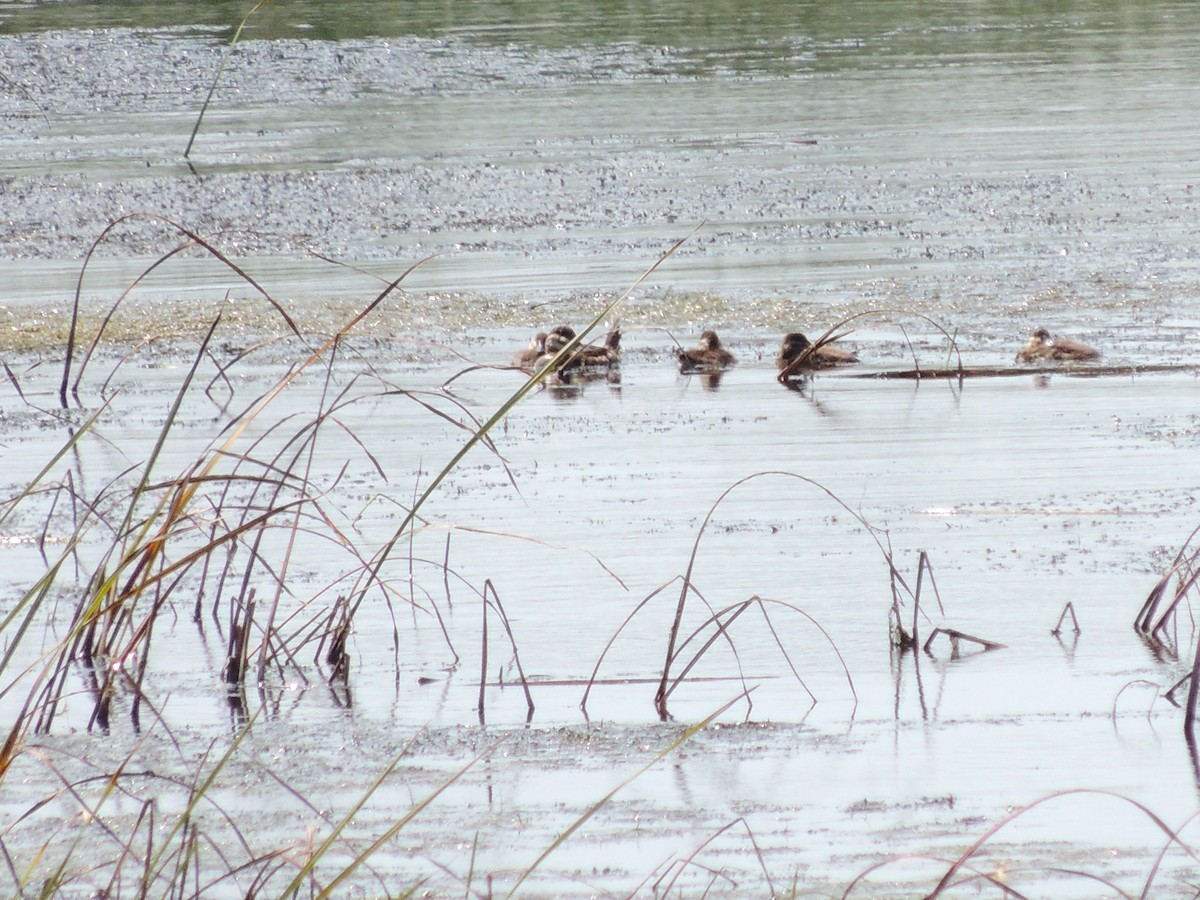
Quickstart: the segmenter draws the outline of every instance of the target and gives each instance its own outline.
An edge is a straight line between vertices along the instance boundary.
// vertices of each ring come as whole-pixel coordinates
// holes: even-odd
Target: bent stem
[[[960,382],[964,376],[965,372],[955,338],[940,324],[926,315],[907,310],[895,309],[884,309],[861,312],[847,317],[836,323],[828,329],[776,375],[779,382],[786,385],[789,380],[804,372],[811,357],[824,345],[845,336],[850,332],[841,330],[850,323],[867,317],[909,316],[923,320],[938,330],[948,341],[957,358],[957,371]]]
[[[663,721],[670,717],[666,704],[671,667],[676,657],[676,647],[689,591],[694,591],[692,576],[698,555],[700,543],[716,511],[730,494],[748,482],[768,476],[781,476],[797,480],[817,488],[839,505],[869,533],[884,557],[892,577],[912,596],[912,592],[896,567],[890,551],[879,538],[879,530],[872,525],[856,510],[848,505],[829,489],[815,480],[798,474],[780,470],[772,470],[752,474],[741,478],[725,490],[711,506],[702,523],[695,539],[683,580],[675,614],[669,630],[663,668],[654,700],[656,710]]]

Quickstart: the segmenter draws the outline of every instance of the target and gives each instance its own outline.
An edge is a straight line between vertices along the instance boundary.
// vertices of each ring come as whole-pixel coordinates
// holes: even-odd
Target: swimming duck
[[[800,365],[796,367],[796,371],[824,368],[857,363],[859,359],[855,353],[830,344],[826,343],[813,349]],[[803,333],[790,333],[783,338],[776,364],[780,371],[786,371],[813,345]]]
[[[572,340],[576,337],[576,333],[573,328],[567,325],[558,325],[551,329],[547,336],[545,347],[546,352],[552,355],[557,353]]]
[[[1101,356],[1101,352],[1080,342],[1064,338],[1053,339],[1047,329],[1040,328],[1032,333],[1025,345],[1016,355],[1016,362],[1031,363],[1049,360],[1056,361],[1077,361],[1094,360]]]
[[[546,351],[547,334],[539,331],[531,341],[528,347],[516,353],[513,358],[513,365],[518,368],[527,369],[533,368],[538,358],[544,355]]]
[[[608,334],[603,345],[590,344],[579,346],[558,365],[555,374],[562,382],[570,376],[601,374],[619,367],[620,355],[619,347],[621,334],[619,327],[614,327]],[[534,367],[539,369],[551,361],[577,334],[568,326],[558,326],[547,335],[543,354],[535,360]]]
[[[681,373],[718,371],[736,364],[735,356],[722,346],[719,338],[715,331],[707,330],[702,333],[697,347],[693,349],[678,349],[676,353]]]
[[[585,345],[577,349],[576,353],[565,362],[561,368],[565,369],[582,368],[586,369],[605,368],[612,368],[620,364],[620,344],[621,332],[619,327],[613,327],[608,333],[602,345]]]

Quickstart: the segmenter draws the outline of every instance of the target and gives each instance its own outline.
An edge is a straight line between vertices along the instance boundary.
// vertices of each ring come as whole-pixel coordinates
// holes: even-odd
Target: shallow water
[[[535,327],[590,318],[677,240],[704,223],[618,311],[624,332],[621,381],[533,393],[495,430],[496,454],[477,447],[422,509],[430,524],[398,549],[384,574],[406,596],[411,556],[417,608],[368,602],[356,616],[348,681],[329,687],[311,655],[232,708],[219,681],[226,622],[191,623],[190,595],[159,624],[149,662],[143,743],[131,734],[129,696],[117,697],[110,737],[89,733],[84,673],[72,673],[67,706],[51,735],[34,737],[3,785],[6,823],[67,779],[129,767],[191,778],[207,748],[258,711],[247,745],[213,793],[260,852],[303,844],[309,824],[323,834],[398,752],[401,766],[353,827],[359,849],[483,750],[491,750],[400,834],[355,886],[368,895],[428,877],[433,893],[505,890],[567,826],[693,724],[752,686],[752,696],[625,788],[544,862],[521,892],[549,896],[639,892],[731,821],[745,820],[700,852],[675,889],[732,896],[841,891],[870,866],[898,854],[857,896],[905,896],[934,887],[950,861],[1015,809],[1067,789],[1116,792],[1054,798],[998,833],[977,866],[1025,892],[1092,897],[1097,883],[1049,869],[1083,870],[1139,892],[1166,838],[1130,799],[1179,828],[1196,809],[1196,782],[1176,710],[1158,697],[1186,667],[1150,652],[1130,627],[1145,595],[1196,524],[1192,463],[1200,437],[1192,347],[1200,321],[1195,253],[1196,9],[1190,4],[1073,3],[1050,14],[975,3],[759,7],[743,16],[710,4],[707,26],[624,10],[598,21],[578,5],[478,7],[351,15],[260,21],[231,58],[187,169],[179,155],[228,35],[225,5],[135,7],[112,3],[99,31],[91,7],[12,7],[0,38],[16,98],[0,132],[4,354],[5,494],[19,492],[110,387],[120,389],[99,427],[66,462],[86,496],[149,454],[204,328],[221,310],[215,361],[282,329],[279,313],[226,268],[194,254],[167,262],[129,296],[66,419],[57,410],[58,359],[81,257],[109,219],[136,209],[164,215],[214,239],[300,322],[312,347],[415,261],[434,253],[340,348],[334,383],[355,398],[324,431],[312,473],[328,517],[367,556],[391,537],[407,505],[462,444],[465,434],[391,388],[417,391],[445,413],[486,418],[523,382],[517,373],[482,368],[439,387],[472,362],[504,365]],[[954,332],[967,366],[1005,366],[1033,324],[1102,345],[1106,364],[1178,364],[1178,371],[1088,378],[1061,374],[914,383],[825,373],[797,392],[774,383],[773,355],[784,330],[822,331],[843,315],[901,309],[865,319],[848,339],[871,372],[946,365],[948,343],[919,312]],[[775,633],[751,610],[732,627],[737,657],[717,643],[669,703],[675,722],[660,724],[652,702],[679,582],[648,603],[610,648],[584,711],[578,705],[606,643],[643,598],[684,573],[705,516],[724,491],[751,475],[720,504],[700,541],[692,581],[714,608],[764,597]],[[269,344],[187,399],[155,470],[164,479],[186,469],[238,412],[304,354],[294,339]],[[888,563],[856,515],[882,530],[909,583],[927,550],[945,613],[923,592],[927,620],[1005,645],[991,653],[899,655],[888,646]],[[85,336],[143,268],[175,244],[170,230],[141,217],[114,231],[84,279]],[[350,591],[356,560],[343,546],[313,537],[290,560],[287,584],[297,603]],[[45,566],[36,542],[47,512],[26,505],[4,527],[5,613]],[[482,583],[490,579],[508,615],[536,706],[530,726],[512,660],[492,620],[484,727],[477,711]],[[246,435],[261,456],[321,408],[324,377],[302,376]],[[687,344],[712,325],[741,360],[714,391],[673,371],[672,336]],[[4,833],[5,848],[24,862],[49,835],[74,834],[78,805],[60,798]],[[1175,849],[1153,886],[1182,895],[1196,865]],[[76,591],[63,587],[46,641],[22,644],[22,660],[63,636]],[[152,778],[132,788],[177,811],[183,795]],[[110,806],[114,831],[131,828],[140,803],[123,797]],[[1049,634],[1069,600],[1082,633]],[[222,847],[238,843],[217,817],[204,821]],[[693,600],[684,632],[708,615]],[[0,700],[14,717],[25,688]]]

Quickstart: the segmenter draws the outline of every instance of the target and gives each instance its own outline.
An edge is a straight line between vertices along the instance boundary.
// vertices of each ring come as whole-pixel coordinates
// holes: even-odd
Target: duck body
[[[722,346],[715,331],[707,330],[702,333],[697,348],[681,349],[675,351],[681,373],[720,371],[733,365],[737,362],[735,356]]]
[[[609,369],[619,366],[620,360],[620,346],[621,332],[619,327],[615,327],[608,332],[603,344],[582,346],[560,366],[560,370],[567,371],[581,369],[586,370]]]
[[[1025,345],[1016,355],[1015,361],[1022,363],[1034,363],[1048,361],[1085,361],[1097,359],[1101,356],[1100,351],[1083,343],[1065,338],[1053,338],[1045,328],[1039,328],[1031,334]]]
[[[615,326],[607,335],[602,345],[589,344],[576,347],[574,351],[559,362],[550,379],[552,383],[566,383],[574,380],[579,381],[608,374],[619,368],[621,331]],[[541,354],[534,359],[531,368],[540,369],[550,363],[576,336],[576,332],[568,326],[563,325],[552,329],[545,337]]]
[[[522,369],[532,369],[539,358],[545,354],[547,337],[546,332],[538,332],[531,341],[528,347],[516,353],[513,358],[513,366]]]
[[[859,359],[855,353],[829,343],[813,348],[800,364],[794,368],[796,372],[827,368],[858,363]],[[782,372],[790,369],[813,345],[803,333],[790,333],[783,338],[777,361],[777,368]]]
[[[514,367],[527,370],[536,370],[552,358],[576,336],[576,332],[568,325],[558,325],[546,332],[538,332],[531,340],[528,346],[514,354],[512,361]]]
[[[573,328],[567,325],[558,325],[551,329],[546,337],[545,346],[545,352],[551,355],[556,354],[572,340],[576,338],[576,333]]]

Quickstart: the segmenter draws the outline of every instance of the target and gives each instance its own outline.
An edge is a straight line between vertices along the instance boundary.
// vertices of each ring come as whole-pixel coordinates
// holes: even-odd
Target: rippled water
[[[438,389],[471,362],[503,365],[536,327],[590,318],[677,240],[700,228],[618,310],[624,332],[621,381],[534,393],[495,431],[497,456],[475,449],[422,510],[430,525],[396,556],[387,576],[403,586],[412,556],[419,613],[368,604],[357,615],[349,682],[331,691],[310,662],[246,700],[261,718],[218,795],[261,849],[295,843],[320,818],[264,773],[274,771],[335,818],[411,739],[401,775],[357,824],[368,841],[495,739],[504,741],[403,832],[365,893],[431,876],[434,893],[459,892],[486,871],[500,891],[590,805],[741,689],[738,662],[753,697],[632,784],[556,852],[522,891],[537,895],[630,893],[740,816],[745,819],[696,858],[724,874],[710,888],[723,896],[841,890],[869,866],[900,853],[858,896],[928,892],[950,861],[1012,810],[1065,789],[1116,791],[1180,827],[1196,807],[1196,786],[1177,711],[1158,698],[1186,664],[1151,654],[1129,627],[1146,593],[1195,525],[1197,267],[1194,241],[1198,70],[1194,5],[1093,3],[1015,10],[1007,4],[690,4],[685,13],[571,4],[266,6],[229,59],[187,166],[181,153],[240,10],[225,4],[10,5],[0,10],[7,104],[0,133],[0,196],[6,494],[16,494],[67,439],[56,409],[58,362],[81,258],[109,220],[149,211],[208,235],[310,330],[336,328],[414,261],[434,254],[346,343],[335,377],[356,399],[327,431],[313,472],[341,529],[369,553],[387,541],[411,499],[462,445],[463,433],[389,388],[426,389],[438,409],[486,418],[522,383],[518,374],[482,368]],[[281,328],[279,314],[230,270],[191,253],[167,262],[129,296],[79,395],[83,413],[98,407],[105,378],[121,391],[93,436],[68,462],[88,492],[147,457],[203,327],[222,308],[215,360]],[[1126,801],[1093,794],[1052,799],[995,837],[978,868],[1031,892],[1091,897],[1097,884],[1047,868],[1086,870],[1138,892],[1165,837]],[[1173,372],[909,382],[828,374],[793,392],[772,380],[778,337],[875,310],[848,339],[871,373],[946,364],[947,342],[921,313],[953,332],[968,366],[1005,366],[1035,324],[1099,345],[1112,367],[1176,364]],[[143,768],[190,772],[203,749],[239,722],[217,679],[226,648],[214,622],[200,632],[184,611],[155,638],[147,684],[164,721],[133,756]],[[737,657],[717,644],[659,724],[652,700],[678,587],[653,599],[612,644],[583,714],[583,682],[637,603],[685,571],[704,518],[725,489],[752,475],[720,504],[700,543],[692,581],[716,609],[756,595],[772,602],[774,634],[753,611],[735,625]],[[91,701],[79,695],[50,735],[35,737],[3,785],[7,822],[70,778],[111,771],[135,746],[123,697],[107,739],[87,732]],[[898,655],[888,647],[889,580],[885,558],[855,515],[882,529],[906,578],[927,550],[945,612],[923,594],[928,620],[1006,645],[987,654]],[[302,355],[296,342],[268,345],[189,400],[157,467],[162,478],[185,469],[230,418]],[[85,337],[124,288],[177,239],[162,222],[140,215],[110,234],[84,281]],[[490,578],[509,616],[537,707],[530,728],[512,662],[493,637],[484,728],[477,713],[481,584]],[[687,343],[714,326],[741,361],[713,390],[673,371],[673,337]],[[42,568],[35,511],[4,523],[5,596],[18,597]],[[320,541],[297,556],[288,585],[301,600],[332,586],[353,563],[341,549]],[[4,835],[21,861],[78,810],[64,799]],[[313,416],[326,382],[304,377],[271,410],[281,425]],[[1194,862],[1174,850],[1154,885],[1169,894],[1195,878]],[[1049,634],[1069,600],[1082,633]],[[711,876],[689,867],[683,893],[699,894]],[[61,637],[72,592],[64,590],[52,634]],[[24,688],[0,701],[15,716]]]

